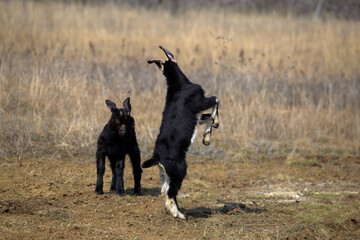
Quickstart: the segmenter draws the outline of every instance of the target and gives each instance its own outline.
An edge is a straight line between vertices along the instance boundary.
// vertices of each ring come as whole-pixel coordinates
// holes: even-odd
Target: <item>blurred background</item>
[[[220,128],[214,130],[212,144],[208,148],[201,144],[201,131],[189,155],[206,154],[211,157],[238,160],[253,158],[320,154],[360,156],[360,2],[353,0],[336,1],[332,0],[171,0],[69,1],[16,1],[0,1],[0,159],[9,160],[45,156],[62,159],[75,159],[80,156],[93,161],[97,138],[110,116],[110,112],[104,103],[105,99],[112,99],[119,107],[127,96],[131,98],[137,133],[143,159],[150,156],[158,133],[165,100],[166,84],[164,77],[155,66],[146,64],[147,60],[166,58],[158,46],[162,45],[174,52],[180,67],[192,82],[203,85],[207,96],[217,95],[220,100]]]

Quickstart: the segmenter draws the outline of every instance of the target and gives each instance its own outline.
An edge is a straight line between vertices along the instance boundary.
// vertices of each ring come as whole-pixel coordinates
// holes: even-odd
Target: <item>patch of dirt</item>
[[[111,178],[108,166],[104,178],[104,195],[95,195],[96,168],[93,162],[85,157],[74,162],[49,159],[28,159],[21,162],[0,162],[0,235],[6,239],[107,239],[208,239],[231,239],[282,238],[297,239],[305,237],[309,239],[337,238],[342,235],[352,240],[360,235],[359,218],[360,196],[359,192],[360,166],[358,159],[345,159],[335,162],[330,159],[322,158],[320,167],[312,167],[288,164],[282,159],[242,162],[208,159],[193,157],[188,160],[189,170],[178,199],[181,210],[189,216],[187,221],[175,219],[165,211],[163,198],[160,194],[159,172],[157,168],[144,169],[142,181],[142,196],[132,196],[133,184],[131,164],[125,170],[125,180],[126,196],[119,196],[109,192]]]

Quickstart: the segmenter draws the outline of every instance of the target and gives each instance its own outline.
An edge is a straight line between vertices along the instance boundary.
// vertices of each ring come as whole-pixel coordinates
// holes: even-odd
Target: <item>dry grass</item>
[[[210,96],[217,95],[221,99],[220,114],[221,127],[214,134],[213,144],[208,148],[195,146],[194,153],[234,154],[243,150],[255,150],[272,154],[296,148],[315,150],[328,148],[359,155],[360,139],[360,46],[358,42],[360,35],[359,22],[354,22],[331,19],[320,21],[289,16],[285,18],[274,15],[240,14],[209,9],[175,16],[163,10],[148,10],[108,4],[100,7],[48,2],[38,3],[30,1],[0,2],[0,157],[10,160],[15,154],[20,157],[27,153],[35,155],[49,153],[61,157],[65,154],[93,154],[97,136],[110,115],[103,101],[108,97],[119,104],[130,95],[143,157],[149,154],[157,134],[165,96],[165,81],[155,67],[146,64],[147,59],[164,59],[163,53],[156,47],[161,44],[174,51],[183,70],[193,82],[200,83]]]
[[[321,21],[290,16],[283,17],[272,14],[241,14],[223,10],[206,9],[173,16],[165,10],[149,10],[109,4],[96,6],[46,1],[0,1],[0,193],[0,234],[12,238],[77,238],[82,239],[110,237],[167,239],[175,234],[178,238],[239,239],[356,238],[360,232],[359,221],[360,98],[360,33],[359,22],[328,19]],[[93,191],[96,176],[93,163],[96,139],[110,114],[103,100],[109,98],[120,104],[127,96],[131,97],[137,132],[143,160],[150,155],[159,128],[166,90],[164,78],[155,66],[145,64],[148,59],[164,59],[164,54],[157,48],[161,44],[174,51],[181,67],[191,80],[202,85],[209,96],[216,95],[220,98],[220,128],[214,131],[212,144],[208,147],[202,145],[200,135],[190,153],[188,176],[179,196],[179,202],[189,215],[189,221],[177,221],[164,211],[162,199],[158,196],[158,170],[153,168],[143,172],[143,196],[137,197],[108,194],[96,197]],[[132,183],[131,166],[125,169],[126,190],[130,194]],[[225,209],[225,202],[238,204],[237,209]],[[106,172],[105,185],[109,187],[111,170]],[[112,226],[116,218],[117,226]]]

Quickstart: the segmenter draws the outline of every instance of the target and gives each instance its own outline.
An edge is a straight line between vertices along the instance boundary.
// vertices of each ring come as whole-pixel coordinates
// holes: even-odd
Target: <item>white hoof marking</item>
[[[166,208],[170,213],[173,217],[182,219],[186,219],[185,215],[179,211],[179,210],[174,200],[175,199],[169,198],[166,194],[166,199],[165,204]]]

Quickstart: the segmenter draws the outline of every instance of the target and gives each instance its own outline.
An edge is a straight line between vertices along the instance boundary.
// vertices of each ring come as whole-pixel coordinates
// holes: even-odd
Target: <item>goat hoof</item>
[[[116,193],[117,189],[116,191],[116,185],[114,184],[115,185],[111,185],[110,189],[110,193]]]
[[[138,191],[134,191],[133,195],[136,196],[141,196],[142,194],[140,190],[136,190]]]
[[[116,193],[120,196],[124,196],[125,195],[125,191],[123,190],[119,190],[121,191],[116,191]]]
[[[204,138],[203,141],[202,141],[205,146],[209,146],[210,145],[210,141],[206,141]]]
[[[100,191],[95,191],[97,195],[103,195],[104,193],[102,190]]]
[[[182,212],[179,212],[176,217],[183,220],[188,220],[187,216],[186,215],[181,213]]]
[[[219,123],[213,123],[212,126],[213,128],[217,129],[219,127]]]

